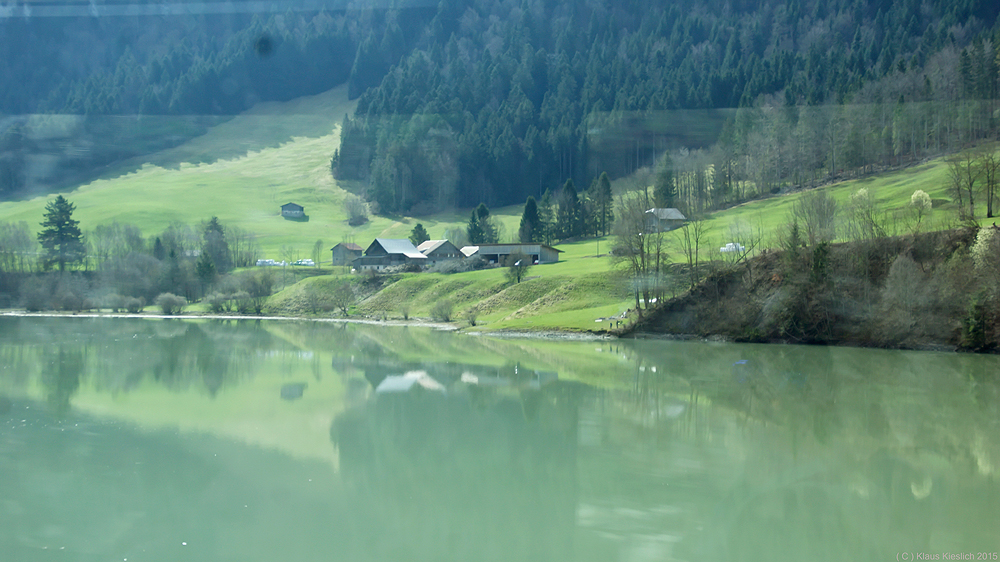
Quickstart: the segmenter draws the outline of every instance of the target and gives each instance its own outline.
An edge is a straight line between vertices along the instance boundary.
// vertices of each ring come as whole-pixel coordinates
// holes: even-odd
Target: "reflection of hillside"
[[[366,537],[370,549],[363,560],[576,560],[573,549],[576,506],[576,465],[577,413],[582,387],[569,383],[551,383],[539,389],[511,393],[459,382],[450,386],[448,394],[417,392],[379,395],[336,418],[330,435],[339,450],[342,472],[358,494],[356,505],[373,524]]]
[[[141,432],[131,426],[70,413],[68,419],[56,420],[35,402],[14,401],[18,423],[12,424],[0,411],[0,559],[12,562],[39,562],[58,559],[83,561],[137,559],[155,562],[217,562],[221,560],[313,560],[318,549],[333,551],[342,537],[331,537],[325,527],[327,521],[347,519],[350,507],[337,500],[337,491],[329,482],[330,465],[319,462],[304,462],[280,453],[199,435],[179,436],[175,431]]]

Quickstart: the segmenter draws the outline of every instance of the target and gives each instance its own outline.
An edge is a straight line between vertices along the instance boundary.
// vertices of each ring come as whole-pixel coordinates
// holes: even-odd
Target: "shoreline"
[[[133,314],[127,313],[75,312],[32,312],[12,310],[0,310],[0,317],[75,318],[111,318],[200,320],[236,320],[299,321],[329,323],[345,323],[399,327],[409,327],[428,328],[441,331],[461,333],[473,337],[488,337],[510,339],[531,339],[577,341],[588,341],[618,339],[616,335],[607,333],[564,331],[548,329],[535,331],[531,330],[489,330],[463,331],[463,327],[456,324],[417,319],[405,320],[376,320],[368,318],[328,318],[301,316],[235,315],[202,313],[171,315],[148,313]]]
[[[456,324],[414,319],[377,320],[368,318],[328,318],[301,316],[242,315],[200,313],[172,315],[149,313],[132,314],[128,313],[76,312],[28,312],[7,309],[0,312],[0,317],[77,318],[111,318],[200,320],[253,320],[337,323],[427,328],[442,331],[459,333],[473,337],[488,337],[504,339],[530,339],[560,341],[594,341],[620,339],[673,341],[697,341],[709,343],[727,343],[731,344],[752,343],[767,345],[821,345],[786,341],[743,342],[722,334],[709,335],[665,333],[649,331],[631,331],[620,334],[593,331],[581,332],[576,331],[515,329],[463,331],[463,327]],[[870,345],[844,341],[821,344],[830,347],[851,347],[869,349],[920,351],[946,353],[966,353],[956,346],[940,343],[928,343],[917,346],[894,347]],[[996,350],[976,354],[997,354]]]

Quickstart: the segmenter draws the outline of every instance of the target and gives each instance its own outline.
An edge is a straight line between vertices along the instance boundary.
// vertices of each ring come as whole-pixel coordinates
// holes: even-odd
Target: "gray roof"
[[[470,257],[478,252],[480,246],[465,246],[460,249],[461,253],[467,257]]]
[[[449,240],[428,240],[423,242],[417,246],[418,251],[427,254],[433,251],[448,241]]]
[[[330,250],[332,250],[339,246],[352,251],[363,251],[364,249],[358,245],[353,243],[347,243],[343,242],[339,243]]]
[[[646,211],[646,213],[653,213],[660,220],[686,220],[686,218],[677,208],[654,208]]]
[[[288,208],[305,209],[302,206],[292,202],[290,202],[280,206],[283,209]]]
[[[545,248],[560,253],[565,252],[548,245],[539,243],[511,243],[481,244],[475,247],[486,253],[490,253],[490,250],[494,250],[501,247],[522,249],[532,247]]]
[[[388,254],[401,254],[412,259],[426,259],[426,256],[419,251],[409,240],[403,239],[390,239],[376,238],[375,242],[379,244]]]

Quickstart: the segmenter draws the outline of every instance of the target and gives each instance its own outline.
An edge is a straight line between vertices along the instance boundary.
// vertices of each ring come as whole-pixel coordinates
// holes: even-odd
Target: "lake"
[[[4,561],[463,561],[719,561],[892,560],[960,554],[996,561],[1000,543],[1000,357],[967,354],[643,340],[560,341],[469,336],[425,328],[295,321],[0,317],[0,552]]]

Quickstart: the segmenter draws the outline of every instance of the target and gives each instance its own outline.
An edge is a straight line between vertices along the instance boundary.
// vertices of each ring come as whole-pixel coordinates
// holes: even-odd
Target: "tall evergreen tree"
[[[469,245],[475,245],[484,243],[484,235],[482,227],[480,223],[479,216],[475,210],[473,210],[470,217],[466,230]]]
[[[526,201],[519,228],[518,235],[520,242],[525,243],[539,242],[541,234],[539,213],[537,203],[533,196],[529,196]]]
[[[50,268],[53,264],[58,264],[60,271],[64,271],[66,264],[81,263],[86,255],[86,251],[78,221],[71,217],[76,207],[60,194],[54,201],[49,202],[46,206],[45,219],[40,225],[44,228],[38,235],[38,240],[45,251],[43,257],[43,264],[46,269]]]
[[[220,274],[225,274],[232,268],[228,243],[226,239],[224,229],[217,217],[213,216],[207,224],[204,230],[202,253],[207,253],[214,265],[216,271]]]
[[[572,179],[568,179],[564,185],[561,193],[559,199],[556,221],[556,226],[561,238],[570,238],[581,234],[581,207],[578,194]]]
[[[614,220],[613,207],[613,197],[611,183],[607,172],[602,172],[597,181],[596,188],[593,197],[596,205],[598,229],[601,236],[607,235]]]
[[[429,235],[424,227],[421,223],[417,223],[412,230],[409,238],[412,243],[416,246],[430,239]]]
[[[673,162],[669,153],[665,153],[658,167],[654,182],[654,202],[657,207],[662,208],[672,208],[676,207],[677,191],[674,176]]]

